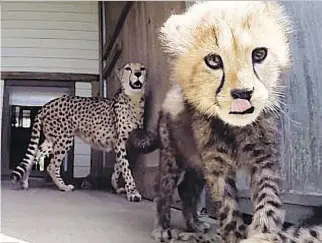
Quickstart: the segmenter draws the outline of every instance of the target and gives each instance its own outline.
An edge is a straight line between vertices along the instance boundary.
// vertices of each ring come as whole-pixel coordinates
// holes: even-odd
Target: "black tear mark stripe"
[[[130,69],[129,82],[130,84],[131,82],[132,69]]]
[[[258,80],[261,80],[258,74],[255,69],[255,64],[253,64],[253,69],[254,73]]]
[[[219,92],[220,93],[221,90],[224,84],[225,80],[225,73],[223,69],[223,74],[220,85],[219,86],[216,91],[216,96]]]

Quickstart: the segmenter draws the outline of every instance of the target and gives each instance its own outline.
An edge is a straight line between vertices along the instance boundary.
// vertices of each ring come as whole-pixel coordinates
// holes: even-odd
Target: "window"
[[[21,128],[30,128],[31,126],[31,110],[25,107],[17,106],[12,106],[12,120],[11,125],[12,127]]]

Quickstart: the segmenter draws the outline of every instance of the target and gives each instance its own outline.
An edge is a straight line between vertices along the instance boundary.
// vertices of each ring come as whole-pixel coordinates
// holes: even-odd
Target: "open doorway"
[[[27,150],[28,145],[30,141],[30,138],[35,117],[37,113],[41,108],[41,106],[28,106],[10,105],[11,117],[10,132],[11,136],[10,140],[9,163],[9,169],[12,170],[20,163],[25,154]],[[40,165],[36,164],[32,170],[43,171],[43,168],[40,168]]]
[[[65,94],[69,94],[73,95],[75,91],[74,82],[62,82],[66,84],[64,85],[60,82],[50,82],[30,81],[26,82],[12,81],[6,81],[4,88],[3,118],[2,131],[2,154],[1,158],[2,170],[5,166],[8,174],[20,163],[25,155],[31,136],[32,128],[36,115],[43,105],[51,100],[61,96]],[[68,180],[73,178],[73,152],[74,148],[72,148],[66,156],[61,168],[62,176]],[[50,157],[39,161],[39,163],[34,164],[31,176],[49,179],[46,170],[46,168],[49,163]],[[44,137],[42,131],[39,144],[43,143]]]

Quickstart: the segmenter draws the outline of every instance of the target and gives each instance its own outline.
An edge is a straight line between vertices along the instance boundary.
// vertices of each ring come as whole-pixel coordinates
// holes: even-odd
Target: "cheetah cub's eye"
[[[262,63],[260,62],[264,61],[267,56],[267,48],[262,47],[260,48],[255,48],[252,53],[252,59],[253,63]]]
[[[211,54],[207,55],[204,59],[204,60],[206,64],[209,68],[214,69],[214,70],[223,68],[223,64],[222,60],[220,56],[216,54]]]
[[[130,71],[131,71],[131,68],[130,67],[126,67],[125,70]]]
[[[145,71],[145,67],[141,67],[140,69],[141,71]]]

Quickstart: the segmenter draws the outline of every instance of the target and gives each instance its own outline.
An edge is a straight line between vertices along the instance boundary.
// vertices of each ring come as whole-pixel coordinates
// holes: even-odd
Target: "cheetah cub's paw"
[[[247,239],[242,240],[240,243],[273,243],[278,242],[278,239],[273,235],[275,234],[265,233],[260,233],[249,236]]]
[[[170,240],[174,240],[174,239],[178,240],[179,238],[179,234],[181,231],[177,229],[170,229],[172,228],[163,229],[163,228],[159,226],[153,230],[151,234],[154,239],[160,242],[170,242]]]
[[[196,229],[195,231],[199,233],[205,233],[209,232],[209,231],[211,228],[210,224],[209,224],[205,222],[198,222],[197,226],[196,224]]]
[[[67,192],[74,191],[75,189],[76,188],[72,185],[71,184],[67,185],[61,190]]]
[[[27,190],[29,188],[29,184],[28,181],[21,181],[21,187],[23,190]]]
[[[142,199],[142,197],[138,191],[132,191],[134,192],[129,192],[127,195],[127,197],[128,201],[135,202],[140,202]]]
[[[179,243],[183,242],[196,243],[220,243],[221,241],[219,236],[218,235],[199,233],[192,233],[186,232],[182,232],[179,234],[179,238],[178,240],[170,241],[170,243]]]
[[[158,227],[153,231],[151,235],[158,241],[160,242],[179,243],[221,243],[219,235],[211,234],[197,233],[185,232],[175,229],[167,228],[169,229],[162,229],[162,227]]]

